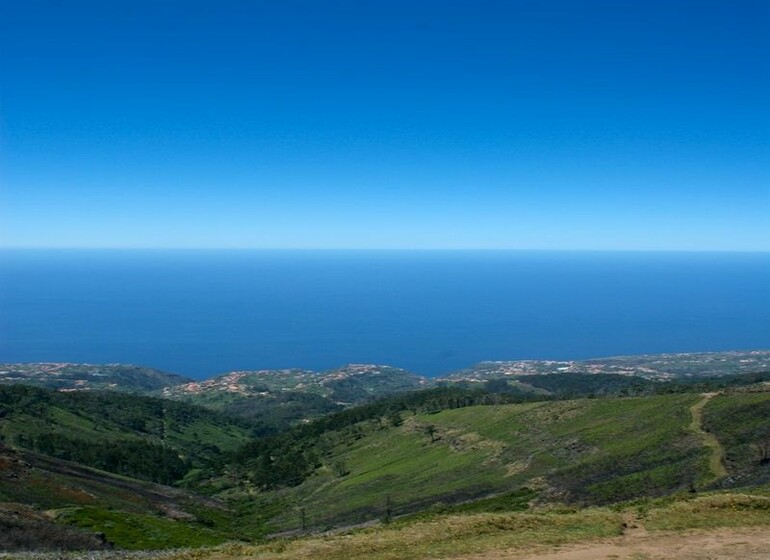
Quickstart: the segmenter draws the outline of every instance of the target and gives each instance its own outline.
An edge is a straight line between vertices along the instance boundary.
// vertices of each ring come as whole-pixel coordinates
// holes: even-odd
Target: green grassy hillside
[[[460,408],[431,414],[404,416],[399,426],[387,421],[368,421],[324,435],[317,444],[325,450],[319,468],[299,486],[274,491],[268,495],[286,506],[273,522],[276,529],[291,529],[298,525],[298,508],[304,508],[307,520],[316,526],[356,523],[385,516],[388,504],[393,515],[511,492],[527,487],[541,500],[580,503],[610,503],[641,496],[662,495],[696,486],[709,479],[707,451],[691,428],[690,407],[703,397],[691,394],[618,399],[593,399]]]
[[[690,386],[675,387],[674,394],[557,400],[547,395],[485,392],[458,387],[440,388],[396,396],[296,426],[270,438],[251,439],[248,427],[219,413],[179,402],[120,394],[64,393],[20,386],[0,388],[0,433],[8,445],[0,469],[0,502],[25,504],[40,512],[50,510],[57,521],[107,535],[110,540],[125,548],[200,546],[232,539],[251,540],[272,532],[328,529],[387,519],[425,519],[425,515],[529,512],[536,518],[546,507],[578,508],[649,502],[653,498],[681,500],[725,487],[755,487],[770,478],[770,463],[762,454],[770,429],[770,393],[763,384],[735,388],[732,383],[714,393],[685,392]],[[107,474],[63,459],[71,459],[123,474],[198,488],[221,501],[207,499],[181,490]],[[754,501],[752,507],[765,507],[767,500]],[[677,506],[684,517],[688,506]]]
[[[608,504],[683,492],[692,493],[721,488],[751,487],[770,482],[770,393],[766,384],[718,393],[680,393],[629,398],[597,398],[455,408],[434,413],[385,415],[324,432],[317,440],[317,468],[298,485],[272,490],[261,495],[282,504],[284,509],[271,521],[275,530],[290,530],[299,527],[303,510],[306,525],[319,528],[358,523],[421,511],[478,511],[526,509],[529,503],[568,503],[582,506]]]

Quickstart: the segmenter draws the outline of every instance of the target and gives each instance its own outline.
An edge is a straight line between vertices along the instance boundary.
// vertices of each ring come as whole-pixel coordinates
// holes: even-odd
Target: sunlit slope
[[[709,476],[706,450],[692,428],[689,408],[701,398],[698,394],[686,394],[622,399],[596,399],[463,408],[431,414],[404,417],[401,426],[370,422],[325,436],[328,448],[324,467],[298,487],[276,493],[285,503],[284,513],[274,520],[276,528],[287,529],[299,525],[297,507],[304,507],[307,522],[317,526],[361,522],[386,515],[389,502],[393,516],[442,503],[449,504],[529,487],[542,499],[591,503],[607,503],[643,495],[657,495],[697,486]]]

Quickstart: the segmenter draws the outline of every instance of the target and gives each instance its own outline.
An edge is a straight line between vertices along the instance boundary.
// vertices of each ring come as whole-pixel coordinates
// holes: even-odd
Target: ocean
[[[535,252],[515,251],[305,251],[35,250],[0,250],[0,362],[60,361],[99,363],[136,363],[199,378],[234,370],[296,367],[323,370],[349,363],[389,364],[427,375],[444,374],[484,360],[535,359],[576,359],[646,353],[770,349],[770,253]]]

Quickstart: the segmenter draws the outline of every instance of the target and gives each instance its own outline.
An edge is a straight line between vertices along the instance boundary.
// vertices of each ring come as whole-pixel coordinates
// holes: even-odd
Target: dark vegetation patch
[[[407,517],[409,519],[429,518],[439,514],[464,514],[487,513],[499,513],[525,511],[530,508],[530,503],[538,498],[539,493],[527,487],[522,487],[517,490],[480,498],[474,497],[468,501],[461,501],[457,503],[435,502],[421,512]]]
[[[232,448],[247,440],[252,433],[248,423],[195,405],[163,399],[110,392],[61,392],[20,385],[0,386],[0,443],[31,450],[50,456],[141,479],[168,484],[181,480],[192,468],[208,467],[219,458],[224,448]]]
[[[265,396],[244,397],[222,406],[222,411],[229,415],[244,418],[252,424],[255,435],[264,436],[274,435],[304,419],[322,416],[342,410],[343,406],[324,396],[313,393],[304,393],[296,391],[283,391],[269,394]]]
[[[2,504],[0,508],[0,550],[11,552],[16,551],[98,550],[111,547],[103,535],[91,533],[69,526],[55,524],[49,519],[26,506],[15,504]]]
[[[765,383],[770,381],[770,371],[763,371],[761,372],[756,372],[707,377],[691,377],[681,378],[674,381],[668,381],[659,383],[656,387],[655,392],[659,394],[696,392],[700,393],[721,391]]]
[[[233,535],[228,532],[209,527],[197,522],[185,522],[158,515],[111,510],[101,507],[87,506],[60,512],[60,519],[64,522],[88,530],[103,532],[107,539],[117,547],[129,550],[156,549],[211,546],[233,539]]]
[[[725,484],[754,484],[770,482],[770,392],[718,394],[705,407],[703,413],[704,429],[712,433],[725,449],[725,465],[730,475]]]
[[[603,399],[594,401],[589,413],[573,429],[583,443],[593,447],[596,451],[574,460],[569,460],[549,476],[549,481],[563,492],[569,501],[586,505],[615,503],[641,496],[652,497],[695,488],[705,475],[707,451],[689,427],[691,420],[689,408],[700,396],[682,395],[666,395],[629,399]]]
[[[574,398],[584,396],[637,396],[651,394],[655,392],[660,383],[632,376],[613,374],[603,374],[599,375],[591,374],[571,373],[569,374],[550,374],[517,376],[517,380],[530,386],[545,390],[550,394],[565,398]]]

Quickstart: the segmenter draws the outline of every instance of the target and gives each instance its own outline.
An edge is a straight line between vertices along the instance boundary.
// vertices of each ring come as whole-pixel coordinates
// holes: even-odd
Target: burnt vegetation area
[[[24,506],[0,506],[0,550],[13,552],[28,551],[96,550],[106,549],[111,547],[102,535],[87,532],[70,526],[55,524],[44,516]]]
[[[740,395],[740,400],[721,395],[715,396],[704,411],[704,429],[714,434],[726,450],[725,461],[728,471],[735,482],[749,484],[770,482],[770,417],[770,402],[763,393],[748,393]]]

